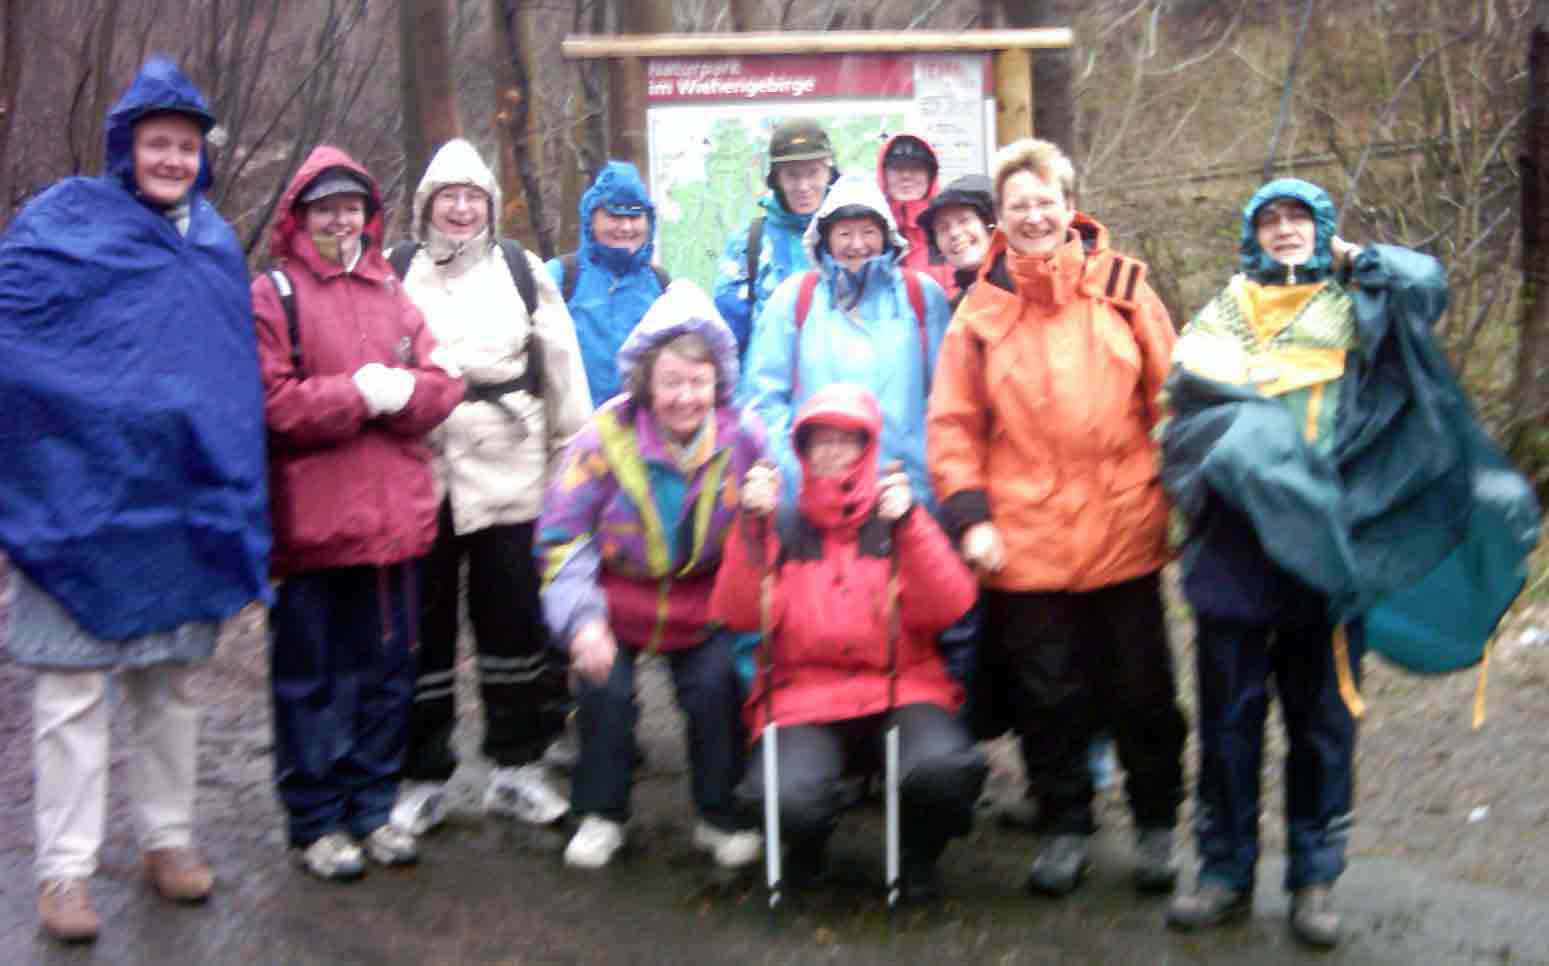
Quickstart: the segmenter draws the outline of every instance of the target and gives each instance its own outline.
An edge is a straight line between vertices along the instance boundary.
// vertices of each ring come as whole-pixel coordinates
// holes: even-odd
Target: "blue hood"
[[[1315,252],[1308,262],[1295,267],[1297,282],[1319,282],[1328,276],[1332,263],[1331,240],[1335,231],[1336,209],[1329,195],[1319,186],[1300,179],[1283,178],[1268,182],[1256,191],[1243,210],[1240,252],[1242,270],[1253,280],[1267,284],[1283,284],[1287,277],[1287,267],[1264,252],[1257,240],[1254,220],[1259,209],[1275,200],[1287,198],[1303,203],[1312,211],[1315,222]]]
[[[590,188],[585,192],[579,203],[580,225],[580,256],[603,266],[615,274],[623,275],[650,263],[653,255],[656,224],[656,211],[638,171],[632,164],[615,160],[606,162]],[[645,210],[647,221],[648,239],[638,250],[631,252],[601,244],[594,238],[591,227],[592,217],[597,208],[616,204],[637,206]]]
[[[139,197],[133,174],[133,128],[139,120],[149,114],[171,112],[187,115],[199,125],[202,133],[208,134],[215,121],[205,97],[171,60],[154,56],[144,64],[128,88],[110,111],[106,120],[104,173],[120,181],[127,190]],[[213,182],[206,145],[201,147],[201,166],[192,191],[198,193],[206,192]]]

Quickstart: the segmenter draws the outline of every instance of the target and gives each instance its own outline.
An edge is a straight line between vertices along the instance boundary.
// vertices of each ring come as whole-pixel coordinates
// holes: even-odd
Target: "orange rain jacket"
[[[947,520],[957,533],[982,520],[993,521],[1006,547],[1006,567],[984,579],[989,588],[1006,591],[1088,591],[1154,572],[1167,560],[1167,506],[1158,478],[1159,460],[1150,435],[1159,418],[1157,397],[1169,368],[1175,334],[1166,309],[1144,280],[1146,265],[1108,249],[1106,229],[1078,212],[1068,239],[1045,261],[1008,252],[1005,236],[996,230],[976,284],[956,312],[941,346],[927,418],[928,470]]]

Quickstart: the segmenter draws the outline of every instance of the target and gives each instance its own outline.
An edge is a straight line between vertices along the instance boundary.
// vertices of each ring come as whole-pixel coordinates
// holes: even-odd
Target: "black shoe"
[[[1207,881],[1197,887],[1195,892],[1174,898],[1167,909],[1166,922],[1169,927],[1183,931],[1190,931],[1210,928],[1250,917],[1252,907],[1252,891],[1235,891],[1219,883]]]
[[[1135,886],[1140,892],[1156,894],[1172,892],[1176,881],[1177,869],[1173,859],[1173,836],[1171,828],[1141,828],[1138,834],[1135,854],[1134,879]]]
[[[1340,937],[1340,917],[1333,909],[1330,888],[1327,884],[1306,886],[1294,892],[1290,903],[1289,925],[1296,938],[1309,945],[1321,948],[1332,948],[1338,944]]]
[[[1060,898],[1074,891],[1089,868],[1088,855],[1088,836],[1076,834],[1055,835],[1045,842],[1033,860],[1025,886],[1029,892]]]
[[[934,904],[942,899],[944,892],[941,877],[935,861],[921,857],[912,857],[906,852],[901,856],[899,890],[899,902],[904,905],[918,906]]]

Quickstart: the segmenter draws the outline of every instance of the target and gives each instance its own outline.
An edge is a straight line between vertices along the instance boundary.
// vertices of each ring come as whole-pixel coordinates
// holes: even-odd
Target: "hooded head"
[[[186,117],[196,125],[202,135],[208,135],[215,122],[204,96],[170,59],[158,56],[148,59],[107,115],[105,126],[104,170],[138,198],[141,194],[135,178],[133,149],[134,129],[139,122],[154,115],[174,114]],[[201,144],[199,170],[191,190],[195,192],[206,192],[213,182],[206,144]]]
[[[807,400],[798,411],[792,430],[792,444],[802,468],[802,482],[798,502],[801,514],[821,529],[858,528],[870,514],[875,503],[882,415],[876,399],[862,385],[835,383],[824,387]],[[809,445],[815,430],[821,427],[862,434],[864,439],[859,458],[846,470],[836,475],[814,473]]]
[[[929,245],[933,253],[940,253],[935,233],[937,219],[946,208],[959,207],[967,209],[976,215],[982,224],[986,238],[996,225],[993,181],[983,174],[968,174],[955,179],[932,198],[927,209],[917,218],[917,224],[924,230]]]
[[[933,148],[920,136],[905,133],[893,136],[884,145],[878,156],[877,167],[878,182],[884,187],[884,192],[891,203],[926,203],[936,191],[939,163]],[[903,180],[920,191],[917,197],[904,199],[893,185]],[[900,173],[912,166],[923,167],[925,176],[922,183],[918,183],[918,175],[912,180]],[[889,168],[894,169],[893,181],[889,180]]]
[[[481,253],[491,250],[498,245],[498,224],[503,201],[497,178],[470,142],[456,137],[443,145],[432,158],[416,189],[411,227],[412,238],[426,246],[434,261],[442,262],[464,249]],[[487,200],[485,228],[479,233],[459,243],[449,239],[434,227],[432,207],[436,195],[441,189],[455,186],[468,186],[482,190]]]
[[[627,336],[616,357],[621,382],[632,401],[649,408],[652,402],[649,391],[653,366],[662,348],[680,336],[695,336],[702,342],[716,371],[715,406],[730,405],[739,377],[738,348],[735,337],[706,293],[691,281],[680,278],[672,281]]]
[[[341,149],[328,145],[320,145],[312,150],[291,180],[281,197],[270,238],[270,253],[276,258],[296,257],[305,260],[322,257],[305,229],[307,205],[330,195],[316,193],[322,191],[360,192],[366,195],[366,218],[362,236],[362,252],[379,249],[383,230],[382,201],[379,188],[364,167]]]
[[[611,160],[604,164],[593,183],[583,195],[579,203],[581,251],[621,272],[650,262],[654,246],[656,209],[635,166],[625,161]],[[608,245],[596,237],[593,228],[594,214],[600,209],[615,215],[630,217],[644,216],[644,238],[638,248],[631,250]]]
[[[1319,186],[1300,179],[1283,178],[1270,181],[1256,191],[1243,210],[1240,249],[1241,268],[1251,278],[1262,283],[1310,282],[1319,281],[1328,276],[1332,263],[1331,240],[1334,234],[1336,211],[1330,196]],[[1283,264],[1267,253],[1259,243],[1256,219],[1261,209],[1279,199],[1288,199],[1304,205],[1311,213],[1315,229],[1313,254],[1308,260],[1295,266],[1294,274]]]
[[[867,217],[876,219],[883,229],[884,252],[890,252],[896,257],[907,249],[908,243],[897,229],[891,209],[875,181],[859,174],[846,174],[833,183],[820,207],[804,232],[803,244],[813,265],[822,265],[821,255],[829,253],[827,232],[837,222],[848,218]]]

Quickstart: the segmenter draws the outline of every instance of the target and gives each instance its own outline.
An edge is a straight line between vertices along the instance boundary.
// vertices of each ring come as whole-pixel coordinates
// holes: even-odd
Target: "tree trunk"
[[[23,0],[4,0],[0,5],[0,31],[4,31],[0,43],[0,206],[0,218],[7,216],[19,200],[12,197],[12,165],[8,147],[21,84],[22,56]]]
[[[769,17],[763,0],[729,0],[729,7],[732,29],[737,32],[755,31],[772,29],[773,25]]]
[[[1513,395],[1516,431],[1511,445],[1518,464],[1533,477],[1541,497],[1549,496],[1549,2],[1539,0],[1535,27],[1530,34],[1528,60],[1528,111],[1524,126],[1524,150],[1522,160],[1522,249],[1524,284],[1517,365]]]
[[[1034,105],[1033,127],[1036,136],[1056,143],[1074,158],[1078,152],[1075,137],[1075,115],[1072,88],[1072,60],[1069,50],[1042,50],[1034,53],[1033,73]],[[1072,5],[1055,0],[1003,0],[1002,11],[1006,27],[1015,29],[1067,26],[1073,17]]]
[[[400,79],[403,103],[402,122],[405,161],[404,202],[406,211],[412,208],[414,191],[434,151],[447,141],[462,134],[451,68],[450,28],[451,19],[447,0],[399,0]]]
[[[527,218],[531,203],[520,174],[528,149],[527,121],[532,111],[530,78],[535,73],[524,60],[524,50],[517,41],[519,30],[516,21],[521,13],[521,0],[491,0],[490,11],[495,49],[494,120],[499,180],[503,201],[503,210],[497,214],[501,236],[517,238],[529,247],[536,247],[531,218]]]
[[[619,58],[610,62],[609,74],[610,98],[615,136],[612,146],[612,155],[635,165],[648,181],[648,150],[646,124],[646,86],[643,60],[636,58]],[[672,0],[624,0],[619,11],[619,33],[669,33],[673,31]]]

